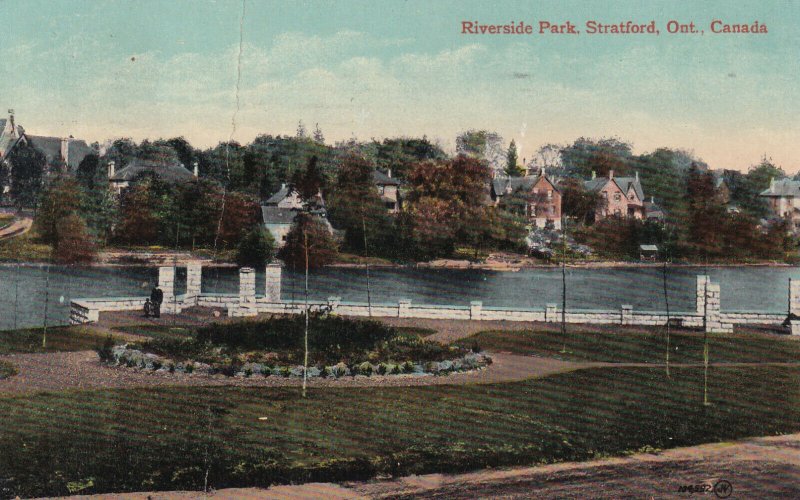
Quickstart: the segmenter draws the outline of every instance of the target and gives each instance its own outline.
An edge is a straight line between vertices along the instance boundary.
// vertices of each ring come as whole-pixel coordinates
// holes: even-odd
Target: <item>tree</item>
[[[301,211],[296,218],[286,238],[286,242],[277,255],[288,265],[297,268],[306,268],[306,254],[308,257],[308,267],[312,269],[322,267],[333,262],[338,254],[338,248],[326,224],[319,217]]]
[[[710,172],[702,170],[696,166],[692,166],[689,170],[686,189],[688,205],[687,232],[689,248],[696,256],[701,256],[705,258],[721,255],[723,246],[723,235],[719,229],[724,227],[725,209],[719,201],[715,194],[714,178]]]
[[[307,132],[305,126],[302,121],[301,119],[298,123],[296,131],[295,137],[299,139],[306,139],[307,137]]]
[[[11,151],[5,161],[11,165],[10,180],[10,193],[18,208],[35,206],[39,196],[42,186],[44,173],[47,161],[43,154],[28,144],[20,144]]]
[[[572,217],[586,224],[591,224],[597,211],[603,208],[604,200],[600,193],[586,190],[581,179],[567,178],[562,185],[562,210],[565,216]]]
[[[92,262],[96,255],[96,246],[94,241],[88,230],[86,222],[76,213],[73,213],[60,220],[57,230],[58,235],[56,244],[54,248],[54,255],[57,262],[63,264],[84,264]]]
[[[410,190],[408,194],[409,208],[413,223],[412,235],[421,258],[428,258],[450,254],[458,242],[473,242],[478,241],[467,233],[474,233],[474,228],[468,226],[484,219],[476,218],[477,210],[483,207],[489,175],[489,170],[485,163],[478,159],[464,155],[460,155],[453,159],[445,161],[430,161],[417,164],[409,176]]]
[[[63,219],[78,212],[81,205],[81,194],[78,184],[74,179],[67,177],[57,177],[47,186],[42,194],[39,208],[36,215],[35,226],[38,234],[43,242],[55,245],[58,240],[58,229]]]
[[[236,247],[244,236],[247,229],[253,227],[258,221],[259,206],[254,199],[246,195],[234,192],[231,192],[226,195],[225,207],[219,227],[219,238],[225,246],[232,248]]]
[[[504,170],[507,176],[511,177],[515,177],[522,176],[524,172],[523,171],[518,164],[518,157],[517,148],[514,140],[512,139],[508,149],[506,159],[507,159],[505,168]]]
[[[237,254],[237,263],[239,266],[262,267],[273,259],[275,242],[271,234],[259,225],[252,228],[242,239],[239,244]]]
[[[317,203],[319,194],[323,183],[322,175],[318,167],[318,157],[312,156],[309,160],[305,169],[296,171],[292,178],[291,187],[297,191],[300,197],[308,207],[312,207]]]
[[[594,171],[597,176],[606,176],[613,169],[617,175],[626,175],[629,170],[629,162],[632,156],[631,145],[614,138],[590,139],[582,137],[576,140],[573,144],[562,149],[561,156],[567,175],[582,178],[589,178]]]
[[[120,203],[120,224],[116,231],[116,238],[124,242],[135,244],[151,244],[157,242],[160,234],[162,234],[161,227],[162,218],[158,215],[160,202],[157,190],[152,188],[154,181],[149,180],[144,182],[139,182],[123,191]]]
[[[506,153],[502,138],[497,133],[484,130],[469,130],[460,134],[456,139],[456,153],[483,160],[488,164],[490,169],[495,172],[502,172]]]
[[[324,141],[324,136],[319,126],[319,122],[315,125],[315,129],[313,133],[313,139],[316,143],[320,144],[324,144],[325,140]]]

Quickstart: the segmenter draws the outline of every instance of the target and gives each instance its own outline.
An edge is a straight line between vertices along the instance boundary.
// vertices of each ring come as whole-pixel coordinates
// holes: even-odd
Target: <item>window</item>
[[[548,190],[547,192],[547,196],[548,200],[552,199],[552,194],[553,194],[552,190]]]
[[[619,217],[621,217],[622,214],[620,209],[616,209],[614,212],[614,216]]]
[[[379,194],[383,195],[385,192],[385,186],[379,184],[378,189]]]
[[[621,201],[621,194],[619,193],[615,193],[614,196],[614,201]]]

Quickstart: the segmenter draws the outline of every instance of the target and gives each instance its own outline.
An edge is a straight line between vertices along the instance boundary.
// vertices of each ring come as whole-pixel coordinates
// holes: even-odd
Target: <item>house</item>
[[[277,247],[281,247],[285,244],[287,236],[297,216],[304,208],[303,202],[298,192],[286,184],[282,184],[279,190],[264,202],[261,209],[264,226],[272,235]],[[333,229],[328,220],[324,205],[323,195],[319,192],[313,201],[314,208],[310,213],[320,218],[333,234]]]
[[[115,193],[120,194],[123,190],[143,177],[148,175],[152,175],[167,183],[174,184],[189,182],[196,179],[198,175],[198,164],[194,163],[194,170],[190,171],[177,161],[140,159],[135,159],[122,168],[116,171],[116,165],[114,160],[108,161],[108,172],[109,186]]]
[[[614,171],[610,170],[607,178],[597,178],[593,171],[591,180],[583,182],[587,191],[600,193],[604,205],[595,212],[595,220],[598,221],[610,217],[627,217],[639,219],[645,219],[644,195],[637,171],[634,177],[614,177]]]
[[[503,206],[507,209],[525,216],[533,224],[540,228],[550,225],[556,229],[561,229],[561,208],[562,196],[560,191],[552,180],[546,174],[545,169],[541,169],[538,175],[520,177],[494,178],[491,183],[491,200],[495,206]]]
[[[651,196],[650,201],[645,201],[644,204],[645,216],[646,220],[656,221],[660,222],[664,222],[666,218],[666,213],[662,207],[655,202],[654,197]]]
[[[783,179],[776,181],[771,178],[769,188],[760,193],[760,196],[766,198],[768,204],[776,217],[786,219],[789,223],[791,231],[795,231],[800,225],[800,181],[789,179]]]
[[[93,148],[88,145],[84,140],[76,139],[71,136],[65,138],[46,136],[40,136],[27,134],[22,126],[15,123],[14,110],[9,110],[9,119],[0,119],[0,159],[9,169],[13,169],[13,164],[8,158],[16,148],[23,146],[33,147],[45,157],[49,170],[56,169],[69,174],[75,174],[80,164],[85,157],[96,152]],[[4,193],[10,191],[10,186],[6,185],[1,187],[0,192]]]
[[[391,177],[391,169],[389,169],[386,174],[378,170],[372,172],[373,181],[383,202],[389,213],[395,214],[399,212],[401,207],[401,200],[399,191],[400,183],[397,179]]]

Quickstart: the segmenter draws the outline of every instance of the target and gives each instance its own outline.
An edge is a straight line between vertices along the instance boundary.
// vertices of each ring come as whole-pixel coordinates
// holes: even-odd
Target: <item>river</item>
[[[78,268],[34,265],[1,265],[0,270],[0,330],[43,325],[46,309],[48,325],[65,324],[68,320],[70,299],[84,297],[146,296],[157,280],[157,269],[142,267],[98,267]],[[561,270],[556,268],[522,270],[517,272],[472,270],[392,268],[371,270],[370,290],[373,303],[392,302],[405,298],[417,303],[468,305],[471,300],[482,300],[485,306],[532,308],[561,302]],[[639,310],[665,310],[661,268],[626,268],[568,268],[566,272],[567,292],[567,307],[573,309],[606,309],[628,304]],[[722,284],[722,310],[751,310],[782,312],[787,308],[789,278],[800,279],[800,267],[723,267],[707,269],[713,281]],[[366,302],[367,282],[364,269],[330,268],[314,272],[310,278],[311,299],[323,299],[335,294],[346,301]],[[672,312],[694,310],[695,276],[702,273],[702,268],[676,268],[668,270],[668,295]],[[238,271],[233,268],[203,268],[203,292],[234,293],[238,292]],[[302,299],[303,274],[284,270],[282,282],[284,299]],[[177,291],[185,290],[185,273],[178,268]],[[263,274],[258,274],[257,293],[264,292]]]

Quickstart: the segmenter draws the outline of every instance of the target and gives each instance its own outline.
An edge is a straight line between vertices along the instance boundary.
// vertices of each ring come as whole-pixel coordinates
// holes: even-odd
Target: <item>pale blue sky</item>
[[[799,110],[800,1],[739,2],[581,2],[318,1],[284,2],[247,0],[243,29],[241,108],[233,131],[241,1],[40,1],[0,0],[2,71],[0,105],[16,109],[17,119],[31,133],[66,135],[98,140],[127,135],[136,139],[184,135],[197,146],[208,146],[232,136],[245,143],[259,133],[293,133],[299,119],[311,129],[317,121],[329,140],[426,134],[451,149],[457,132],[470,128],[496,129],[507,141],[514,138],[528,157],[543,143],[570,141],[580,136],[615,136],[631,141],[638,153],[662,146],[690,149],[714,166],[744,169],[766,153],[790,172],[800,169],[800,131]],[[460,21],[475,20],[485,23],[572,21],[580,30],[589,18],[604,22],[656,20],[661,36],[461,36]],[[707,27],[713,19],[749,23],[757,20],[768,26],[768,35],[711,35]],[[705,35],[678,36],[665,34],[670,19],[695,22]]]

